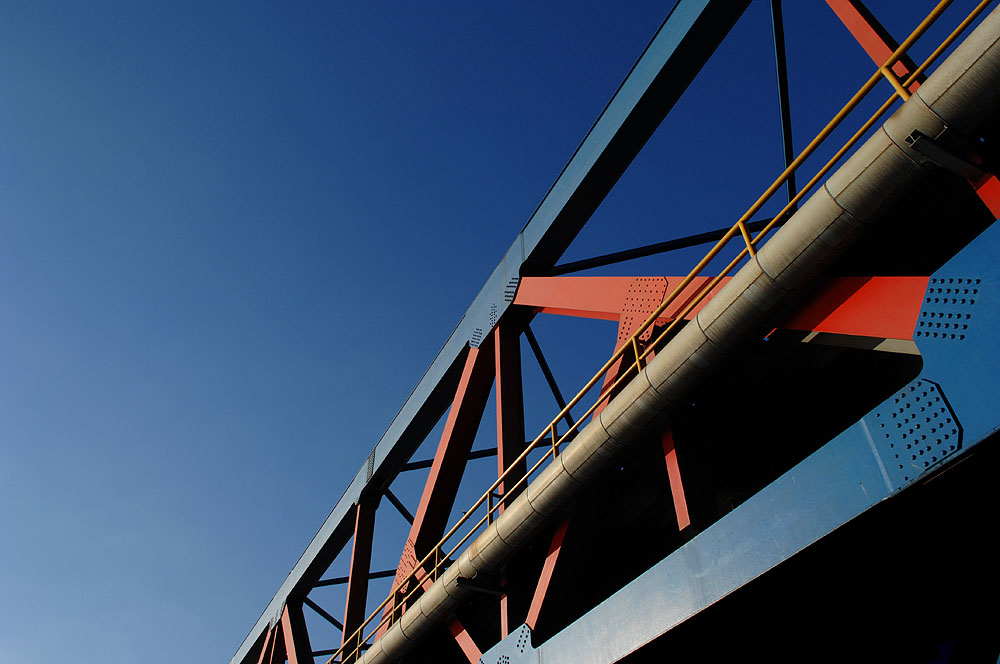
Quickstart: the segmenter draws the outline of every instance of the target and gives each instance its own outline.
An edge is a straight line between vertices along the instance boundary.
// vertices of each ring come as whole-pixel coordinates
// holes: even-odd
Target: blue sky
[[[50,2],[0,3],[0,346],[0,662],[166,662],[191,657],[226,662],[670,8],[670,2],[596,3],[220,3]],[[568,260],[729,225],[781,169],[767,6],[758,0],[568,253]],[[801,146],[871,73],[866,57],[821,1],[786,6],[797,145]],[[578,334],[561,322],[541,323],[537,334],[564,363],[565,392],[597,368],[614,343],[614,324]],[[869,3],[899,37],[916,25],[915,3]],[[609,274],[668,274],[687,269],[690,255],[604,270]]]

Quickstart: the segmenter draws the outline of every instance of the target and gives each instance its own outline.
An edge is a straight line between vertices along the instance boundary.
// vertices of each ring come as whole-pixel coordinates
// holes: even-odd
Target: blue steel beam
[[[386,488],[433,427],[450,403],[467,349],[486,337],[512,300],[521,274],[544,274],[556,262],[748,6],[750,0],[679,0],[530,218],[387,429],[364,464],[306,548],[232,658],[231,664],[247,662],[261,633],[276,624],[288,598],[302,597],[310,590],[351,537],[353,507],[363,495]]]
[[[543,644],[533,649],[524,626],[483,655],[482,664],[496,664],[504,655],[511,664],[615,662],[674,629],[883,502],[895,498],[947,466],[957,464],[978,445],[1000,431],[1000,418],[993,403],[1000,388],[1000,358],[995,349],[995,331],[1000,324],[1000,264],[994,259],[1000,252],[1000,224],[993,225],[932,275],[914,337],[924,362],[920,375],[799,464]]]

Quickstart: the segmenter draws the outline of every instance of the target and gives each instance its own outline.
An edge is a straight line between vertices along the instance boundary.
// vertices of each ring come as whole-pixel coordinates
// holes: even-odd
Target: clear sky
[[[165,2],[0,2],[0,534],[0,663],[227,661],[669,10],[671,2],[555,3]],[[566,256],[579,258],[729,225],[782,168],[767,5],[758,1]],[[801,147],[872,72],[866,57],[820,0],[786,2],[797,145]],[[934,3],[872,2],[872,9],[901,38]],[[613,323],[590,361],[563,370],[568,393],[597,368],[614,343]],[[661,259],[604,273],[669,274],[687,268]],[[555,357],[575,351],[572,333],[541,327]]]

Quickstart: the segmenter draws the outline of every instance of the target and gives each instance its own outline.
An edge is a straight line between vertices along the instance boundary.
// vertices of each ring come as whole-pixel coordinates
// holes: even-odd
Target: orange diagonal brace
[[[493,336],[486,337],[481,347],[469,349],[463,370],[419,504],[393,582],[394,587],[403,582],[420,559],[430,552],[444,533],[449,515],[453,506],[477,430],[487,402],[494,378],[494,358],[492,350]],[[385,608],[383,617],[392,615],[397,606],[395,598]],[[378,631],[378,639],[384,634],[390,624],[387,620]],[[404,586],[402,595],[407,594]]]
[[[274,632],[273,628],[267,631],[264,643],[258,659],[258,664],[270,664],[272,658],[271,653],[273,650],[273,645],[272,641]]]
[[[683,530],[691,524],[674,443],[672,431],[668,429],[663,432],[661,439],[671,492],[679,531]]]
[[[285,648],[285,654],[289,664],[313,664],[312,652],[301,603],[291,602],[285,605],[281,620],[281,625]]]
[[[482,656],[482,652],[460,621],[453,618],[449,623],[449,630],[454,637],[457,643],[471,664],[478,664]]]
[[[533,630],[537,627],[537,623],[561,552],[569,522],[569,517],[566,517],[557,527],[553,535],[545,561],[533,596],[525,623]]]
[[[898,46],[887,31],[867,9],[860,0],[826,0],[828,4],[873,61],[880,67],[887,61]],[[894,74],[905,81],[913,69],[912,62],[902,58],[891,67]],[[910,92],[916,91],[920,84],[915,80],[908,88]]]

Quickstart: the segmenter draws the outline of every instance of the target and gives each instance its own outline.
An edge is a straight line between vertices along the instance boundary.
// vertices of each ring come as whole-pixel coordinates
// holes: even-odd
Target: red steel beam
[[[458,619],[453,618],[449,623],[449,630],[455,639],[457,643],[471,664],[478,664],[483,653]]]
[[[671,492],[679,530],[683,530],[691,524],[675,449],[672,431],[668,428],[662,435],[661,439]]]
[[[497,424],[497,456],[498,474],[502,475],[509,464],[523,452],[525,445],[524,407],[523,398],[520,345],[520,331],[502,321],[494,330],[496,416]],[[501,638],[506,638],[510,631],[512,605],[504,582],[505,593],[500,596],[500,614]],[[499,496],[505,496],[509,485],[517,482],[526,473],[526,462],[522,459],[498,488]],[[500,505],[497,514],[502,513],[504,505]]]
[[[416,512],[408,540],[412,542],[419,558],[425,555],[444,533],[448,517],[452,508],[473,442],[487,402],[494,377],[494,363],[491,351],[492,337],[487,337],[481,348],[470,348],[459,384]]]
[[[558,525],[551,541],[547,555],[535,589],[525,623],[532,630],[536,629],[537,624],[559,557],[569,523],[569,516]]]
[[[886,62],[899,45],[860,0],[826,0],[830,7],[879,68]],[[892,71],[898,77],[905,80],[915,68],[911,60],[905,56],[891,66]],[[913,93],[920,85],[918,81],[914,81],[908,89]]]
[[[778,327],[789,329],[881,338],[902,339],[912,338],[928,283],[928,277],[843,277],[826,281],[812,297],[782,319]]]
[[[511,619],[510,614],[511,602],[508,596],[509,591],[508,586],[508,580],[506,576],[502,576],[500,580],[500,584],[503,589],[503,593],[500,598],[500,636],[501,640],[505,639],[510,633]]]
[[[523,401],[520,343],[520,331],[502,322],[495,328],[494,337],[497,438],[497,454],[498,474],[502,474],[510,463],[523,452],[525,444],[524,406]],[[522,460],[511,476],[498,487],[501,496],[505,494],[507,485],[515,484],[526,471],[526,463]]]
[[[298,602],[288,602],[284,608],[281,620],[282,633],[285,647],[285,654],[289,664],[313,664],[313,656],[306,625],[302,610],[302,604]]]
[[[894,339],[911,339],[927,284],[928,277],[840,277],[823,280],[812,295],[778,323],[779,328]],[[633,277],[524,277],[514,304],[530,307],[538,312],[612,320],[620,317],[620,305],[612,303],[612,297],[624,298]],[[710,278],[704,277],[697,280],[681,293],[658,319],[657,323],[668,323],[689,304],[696,288]],[[691,319],[729,280],[727,276],[685,317]],[[993,192],[994,200],[1000,208],[1000,184],[994,183],[983,187]],[[682,277],[666,277],[668,284],[680,283]]]
[[[492,350],[493,336],[489,335],[479,348],[470,347],[456,393],[448,414],[442,434],[397,570],[393,585],[398,585],[412,570],[415,564],[434,547],[444,533],[476,434],[493,384],[495,359]],[[383,618],[398,607],[394,601],[387,605]],[[378,632],[379,638],[389,628],[387,621]]]
[[[286,656],[284,642],[284,634],[279,625],[275,625],[272,629],[271,649],[266,662],[268,664],[284,664]]]
[[[272,639],[274,630],[272,628],[267,631],[264,643],[258,659],[258,664],[269,664],[272,658],[271,651],[273,648]]]
[[[535,312],[616,321],[620,320],[623,305],[637,277],[523,277],[520,281],[514,304],[532,308]],[[696,277],[662,315],[663,320],[671,320],[689,303],[691,298],[711,277]],[[666,277],[668,284],[672,285],[682,280],[678,277]],[[693,309],[687,319],[699,312],[703,303]],[[709,295],[715,295],[725,282],[721,282]]]
[[[991,174],[985,177],[979,182],[973,185],[978,195],[991,212],[994,218],[1000,219],[1000,180],[995,176]]]
[[[343,662],[354,662],[360,654],[353,654],[358,648],[361,636],[350,638],[366,619],[366,609],[375,517],[379,501],[378,496],[374,499],[363,498],[355,507],[355,525],[347,587],[347,594],[343,624],[342,646],[345,654]]]

